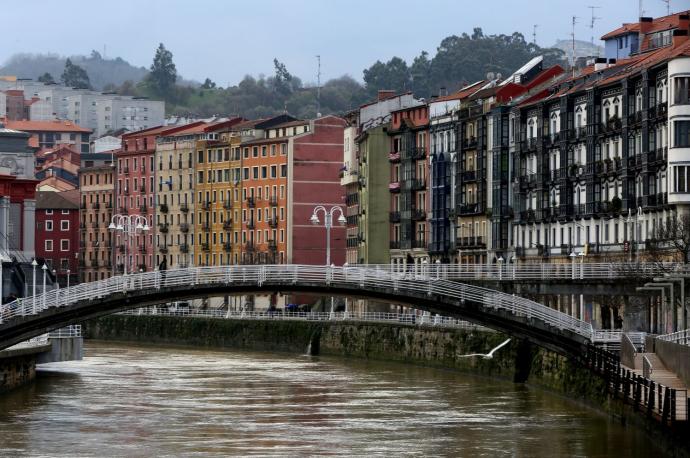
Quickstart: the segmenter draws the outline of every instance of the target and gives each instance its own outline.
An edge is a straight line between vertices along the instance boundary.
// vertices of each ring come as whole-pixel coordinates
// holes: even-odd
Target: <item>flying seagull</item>
[[[475,354],[461,355],[458,357],[470,357],[479,356],[484,358],[485,359],[491,359],[493,358],[493,354],[499,349],[509,343],[511,339],[509,338],[499,345],[493,349],[487,354]]]

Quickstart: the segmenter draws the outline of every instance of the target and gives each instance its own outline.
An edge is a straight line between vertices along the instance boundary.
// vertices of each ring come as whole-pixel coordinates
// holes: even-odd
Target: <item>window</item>
[[[60,225],[61,223],[61,231],[69,231],[69,220],[61,220]]]
[[[53,221],[51,220],[46,220],[45,225],[45,230],[48,231],[52,231],[53,229]]]
[[[682,120],[680,121],[674,121],[673,128],[674,126],[674,147],[681,147],[685,148],[690,147],[690,120]]]
[[[681,76],[683,77],[673,78],[673,103],[680,105],[690,105],[690,76]]]
[[[53,241],[51,240],[45,240],[44,247],[46,252],[52,252],[53,250]]]
[[[51,209],[46,209],[45,211],[46,215],[51,215],[53,214],[53,210]]]
[[[287,177],[287,166],[288,165],[285,164],[281,165],[281,177]]]
[[[686,193],[690,192],[690,186],[688,186],[690,179],[690,166],[686,165],[681,166],[673,166],[673,186],[672,188],[674,193]]]
[[[60,248],[61,251],[69,251],[70,243],[69,239],[61,239]]]

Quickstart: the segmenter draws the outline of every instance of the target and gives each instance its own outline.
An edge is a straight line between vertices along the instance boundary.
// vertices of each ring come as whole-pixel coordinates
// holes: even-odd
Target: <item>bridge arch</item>
[[[530,300],[485,288],[437,278],[433,276],[394,272],[385,269],[355,266],[341,267],[302,265],[257,265],[240,266],[196,267],[115,277],[94,282],[80,284],[65,290],[53,290],[37,296],[2,305],[0,309],[0,349],[66,325],[126,310],[180,300],[211,296],[277,292],[314,294],[376,299],[404,305],[465,320],[524,339],[567,356],[579,356],[592,339],[592,328],[590,324]]]

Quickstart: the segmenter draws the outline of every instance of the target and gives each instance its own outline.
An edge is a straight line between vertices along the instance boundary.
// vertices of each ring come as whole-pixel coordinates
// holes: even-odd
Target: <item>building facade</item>
[[[116,249],[120,256],[124,255],[125,247],[122,241],[115,239],[113,234],[108,227],[112,220],[115,197],[115,167],[113,163],[107,164],[101,163],[86,167],[82,167],[79,172],[80,188],[80,249],[81,255],[79,260],[80,278],[82,282],[96,281],[107,278],[116,273],[124,273],[123,257],[120,257],[121,262],[116,264],[113,262]]]
[[[59,283],[65,287],[68,276],[72,285],[78,281],[79,230],[80,216],[79,204],[80,200],[80,194],[78,190],[61,192],[39,191],[36,196],[36,257],[41,263],[45,262],[51,271],[53,271]]]

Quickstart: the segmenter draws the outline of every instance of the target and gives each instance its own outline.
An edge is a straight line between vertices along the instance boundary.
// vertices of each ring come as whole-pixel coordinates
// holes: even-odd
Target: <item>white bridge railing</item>
[[[584,262],[584,258],[577,257],[575,261],[560,263],[540,263],[500,262],[488,264],[398,264],[366,265],[366,267],[389,271],[401,274],[431,276],[436,278],[452,280],[488,280],[495,281],[593,279],[648,278],[661,275],[665,273],[690,274],[690,265],[679,263],[636,262],[600,263]]]
[[[272,311],[240,311],[221,309],[170,309],[165,306],[156,306],[129,310],[118,313],[122,315],[147,316],[193,317],[206,318],[229,319],[305,321],[353,321],[398,323],[418,325],[428,325],[448,328],[494,332],[494,330],[466,321],[450,317],[426,314],[378,312],[290,312],[280,310]]]
[[[126,276],[119,276],[88,283],[84,283],[67,288],[51,290],[33,297],[23,298],[0,306],[0,323],[21,316],[30,316],[52,307],[65,307],[80,301],[102,298],[116,293],[157,290],[163,287],[185,287],[193,290],[195,286],[233,285],[262,287],[268,285],[278,288],[293,285],[337,286],[361,292],[364,297],[369,290],[376,290],[400,297],[438,296],[457,301],[473,301],[495,310],[503,310],[516,317],[539,320],[548,325],[561,330],[568,330],[592,341],[593,332],[591,324],[527,299],[476,286],[440,279],[429,273],[414,274],[367,266],[343,267],[304,265],[255,265],[251,266],[231,266],[197,267],[140,273]]]
[[[668,334],[656,336],[656,339],[675,343],[677,344],[690,346],[690,329],[685,329],[687,330],[683,330]]]

